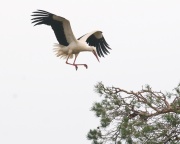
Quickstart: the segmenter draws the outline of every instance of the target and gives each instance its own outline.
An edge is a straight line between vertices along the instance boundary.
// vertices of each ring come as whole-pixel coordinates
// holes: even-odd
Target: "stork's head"
[[[91,46],[92,50],[92,52],[95,56],[100,63],[96,50],[96,48],[94,46]]]

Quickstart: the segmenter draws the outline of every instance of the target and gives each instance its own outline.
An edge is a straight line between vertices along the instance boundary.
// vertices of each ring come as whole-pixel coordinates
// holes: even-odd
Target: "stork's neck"
[[[84,51],[92,51],[93,50],[92,47],[87,45],[88,46],[84,47]]]
[[[94,49],[85,42],[81,42],[80,40],[79,44],[79,48],[80,46],[81,51],[92,51]]]

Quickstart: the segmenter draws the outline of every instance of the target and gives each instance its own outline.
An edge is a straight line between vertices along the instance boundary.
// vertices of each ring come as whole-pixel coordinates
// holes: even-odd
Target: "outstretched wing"
[[[73,33],[71,28],[70,23],[67,19],[63,18],[64,17],[57,16],[53,14],[43,10],[38,10],[34,12],[33,13],[34,18],[31,19],[34,24],[34,26],[42,24],[45,24],[51,26],[53,30],[58,41],[61,45],[68,46],[71,42],[76,40]]]
[[[103,36],[101,31],[94,31],[90,33],[88,33],[84,35],[79,38],[78,39],[78,40],[86,42],[91,46],[92,46],[96,47],[96,51],[97,51],[99,57],[103,56],[103,58],[105,53],[107,55],[109,53],[108,49],[111,49],[107,43],[104,37]]]

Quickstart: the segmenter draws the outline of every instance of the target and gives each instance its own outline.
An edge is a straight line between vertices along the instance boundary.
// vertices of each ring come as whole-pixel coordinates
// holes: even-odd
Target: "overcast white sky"
[[[180,63],[180,0],[174,0],[87,0],[31,0],[27,1],[17,0],[6,0],[0,4],[0,16],[1,20],[0,29],[0,125],[0,144],[57,144],[61,143],[68,144],[90,144],[91,142],[86,140],[86,135],[90,128],[95,128],[98,124],[98,120],[90,110],[92,103],[98,100],[98,96],[93,90],[94,85],[99,81],[101,81],[108,86],[115,86],[130,90],[140,90],[142,85],[150,84],[154,90],[171,91],[180,81]],[[87,63],[90,68],[79,67],[77,72],[74,67],[65,64],[65,60],[57,58],[53,52],[53,44],[57,42],[53,32],[50,27],[44,25],[35,27],[30,22],[31,16],[31,12],[38,9],[42,9],[64,17],[70,20],[73,31],[77,38],[88,32],[98,29],[103,31],[104,36],[112,49],[111,54],[101,59],[99,64],[92,53],[81,53],[76,62]]]

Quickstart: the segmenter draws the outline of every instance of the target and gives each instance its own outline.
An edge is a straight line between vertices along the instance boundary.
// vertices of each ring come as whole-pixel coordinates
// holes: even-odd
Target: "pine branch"
[[[179,140],[180,124],[180,119],[179,115],[180,111],[180,85],[175,89],[177,93],[168,93],[164,94],[163,92],[159,91],[153,91],[151,87],[147,85],[147,86],[139,91],[129,91],[121,88],[113,87],[105,87],[102,83],[98,83],[95,87],[95,91],[102,97],[102,101],[98,103],[95,103],[92,109],[100,119],[101,123],[97,131],[101,132],[101,137],[98,138],[101,143],[104,144],[111,142],[118,144],[123,140],[129,143],[136,142],[138,141],[142,143],[162,143],[162,142],[166,143],[170,141],[175,142]],[[90,135],[92,138],[96,136]]]

